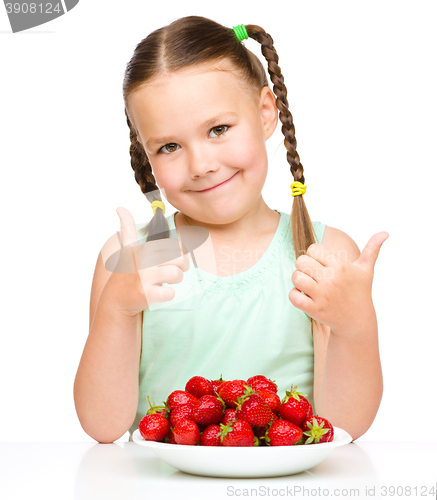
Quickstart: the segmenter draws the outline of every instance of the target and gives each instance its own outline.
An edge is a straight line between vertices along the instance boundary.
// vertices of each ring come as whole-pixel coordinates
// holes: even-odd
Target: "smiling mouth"
[[[194,191],[191,192],[204,192],[211,191],[217,188],[226,184],[234,178],[238,173],[237,171],[232,177],[221,183],[217,185],[207,189],[204,190]]]

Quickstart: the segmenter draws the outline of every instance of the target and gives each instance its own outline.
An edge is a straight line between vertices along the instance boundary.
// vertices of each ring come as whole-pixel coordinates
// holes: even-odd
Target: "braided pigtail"
[[[293,122],[293,118],[288,108],[287,91],[281,69],[278,64],[278,56],[273,44],[273,38],[260,27],[255,25],[246,25],[247,35],[261,44],[261,50],[268,64],[268,70],[273,86],[273,91],[277,97],[276,102],[279,112],[279,118],[282,124],[282,132],[285,138],[284,143],[287,153],[287,161],[290,166],[290,170],[294,180],[304,184],[305,180],[303,172],[303,167],[296,149],[295,128]],[[293,242],[295,251],[296,259],[302,254],[305,254],[308,247],[316,241],[313,225],[309,215],[302,195],[293,196],[293,202],[291,218],[291,223]]]
[[[154,201],[162,201],[161,196],[154,177],[151,166],[143,147],[138,140],[136,130],[131,124],[126,108],[125,113],[130,132],[130,137],[131,143],[130,147],[131,165],[134,172],[136,181],[150,203]],[[139,230],[140,235],[144,236],[149,233],[146,241],[152,241],[165,238],[169,238],[170,231],[167,219],[165,218],[163,210],[159,207],[157,207],[154,215],[150,222],[143,228]]]

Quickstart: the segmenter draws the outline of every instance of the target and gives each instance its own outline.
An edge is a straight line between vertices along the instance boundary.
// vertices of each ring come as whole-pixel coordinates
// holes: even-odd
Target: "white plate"
[[[191,474],[214,477],[243,478],[283,476],[301,472],[315,466],[324,460],[334,448],[350,443],[353,439],[347,432],[334,426],[334,438],[333,442],[305,445],[268,447],[217,447],[178,445],[144,440],[138,429],[133,434],[132,438],[134,442],[150,449],[162,460],[169,465],[181,471]]]

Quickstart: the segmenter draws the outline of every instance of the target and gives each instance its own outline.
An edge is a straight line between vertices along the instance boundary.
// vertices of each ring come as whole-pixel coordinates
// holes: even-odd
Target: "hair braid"
[[[281,69],[278,64],[278,55],[274,47],[272,37],[261,27],[254,25],[246,25],[246,29],[249,37],[261,44],[261,51],[267,62],[269,75],[273,84],[273,91],[277,97],[276,104],[279,111],[279,118],[282,124],[282,132],[285,138],[284,143],[287,153],[287,161],[290,166],[290,171],[295,181],[305,184],[304,170],[297,152],[296,147],[297,143],[295,135],[295,129],[292,116],[289,110],[287,96],[287,91]],[[305,254],[308,247],[316,241],[313,225],[307,210],[302,196],[295,196],[293,202],[291,221],[292,232],[296,258],[301,254]]]
[[[144,194],[150,203],[156,200],[162,201],[162,199],[153,174],[151,165],[142,145],[138,140],[137,132],[131,123],[126,108],[125,113],[130,132],[130,137],[131,143],[130,147],[131,165],[135,175],[135,179]],[[164,215],[162,209],[158,207],[151,221],[143,228],[138,232],[143,236],[149,233],[146,241],[151,241],[164,238],[169,238],[170,232],[167,220]]]

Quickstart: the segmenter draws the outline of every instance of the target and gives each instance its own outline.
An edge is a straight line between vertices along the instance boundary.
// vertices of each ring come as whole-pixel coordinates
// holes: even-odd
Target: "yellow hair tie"
[[[155,215],[157,207],[158,208],[162,208],[161,209],[165,215],[165,206],[163,202],[158,200],[155,201],[153,201],[151,205],[153,212]]]
[[[290,186],[292,190],[292,195],[293,197],[305,194],[307,186],[298,181],[294,181]]]

